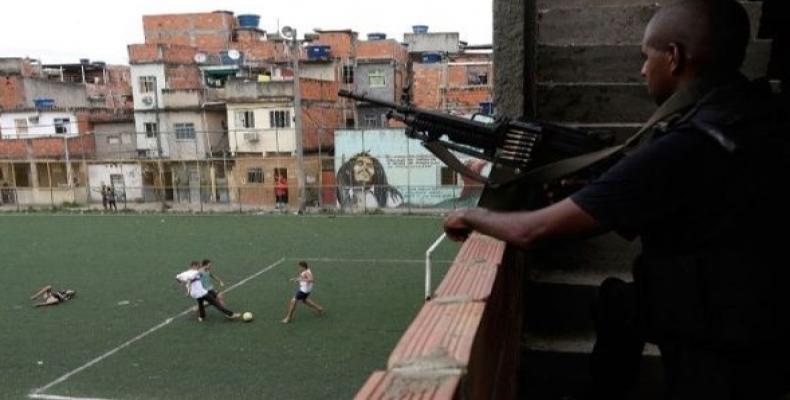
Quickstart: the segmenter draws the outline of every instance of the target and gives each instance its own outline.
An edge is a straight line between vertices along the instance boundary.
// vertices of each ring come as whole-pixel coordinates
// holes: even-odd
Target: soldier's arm
[[[559,202],[545,208],[533,211],[507,212],[495,212],[480,208],[464,209],[451,212],[445,219],[444,224],[445,231],[453,240],[464,241],[473,230],[499,239],[519,247],[526,248],[532,247],[542,242],[554,239],[573,237],[582,237],[604,232],[604,230],[596,220],[571,200],[567,198]]]

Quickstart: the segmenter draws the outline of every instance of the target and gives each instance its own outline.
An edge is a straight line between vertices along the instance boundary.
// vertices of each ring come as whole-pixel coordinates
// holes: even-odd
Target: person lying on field
[[[33,300],[41,296],[41,302],[34,304],[35,307],[55,305],[65,302],[74,298],[76,292],[70,289],[60,290],[53,290],[51,285],[46,285],[29,298]]]

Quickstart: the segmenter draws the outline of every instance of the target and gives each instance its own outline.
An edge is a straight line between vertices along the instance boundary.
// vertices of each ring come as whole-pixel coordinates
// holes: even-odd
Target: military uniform
[[[694,83],[665,102],[645,129],[627,144],[627,155],[604,175],[572,196],[572,200],[602,225],[629,239],[641,238],[642,252],[634,264],[634,284],[608,279],[601,288],[597,316],[598,341],[592,358],[599,392],[611,398],[624,396],[631,379],[635,378],[644,342],[657,343],[661,349],[670,399],[738,399],[777,398],[787,391],[790,366],[789,291],[790,273],[780,251],[785,230],[789,221],[783,185],[790,167],[790,129],[767,85],[748,81],[739,75]]]

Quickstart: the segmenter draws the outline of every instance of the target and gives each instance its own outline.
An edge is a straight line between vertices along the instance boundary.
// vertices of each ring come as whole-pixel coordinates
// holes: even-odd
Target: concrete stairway
[[[655,109],[640,73],[641,64],[640,43],[645,26],[658,7],[655,0],[537,0],[537,115],[538,119],[614,133],[620,141],[634,133]],[[590,383],[588,364],[594,338],[591,305],[598,285],[608,276],[617,276],[630,280],[631,263],[639,249],[639,244],[626,242],[613,234],[581,242],[554,247],[531,255],[529,279],[526,290],[526,333],[523,339],[521,398],[533,400],[554,399],[583,399]],[[662,375],[658,349],[649,345],[645,350],[639,385],[632,399],[660,399],[662,395]],[[755,40],[749,49],[744,71],[750,77],[762,76],[767,65],[770,42]],[[756,33],[761,3],[747,1],[746,5]]]

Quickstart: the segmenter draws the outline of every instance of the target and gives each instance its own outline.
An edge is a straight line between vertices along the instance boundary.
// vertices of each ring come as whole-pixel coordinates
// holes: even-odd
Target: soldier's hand
[[[472,228],[465,223],[464,216],[467,211],[466,209],[461,209],[450,212],[445,218],[443,224],[445,233],[454,241],[464,241],[468,238],[472,231]]]

